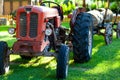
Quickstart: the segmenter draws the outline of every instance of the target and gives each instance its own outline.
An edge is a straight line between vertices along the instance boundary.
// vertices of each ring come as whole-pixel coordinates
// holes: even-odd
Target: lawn
[[[109,45],[105,45],[104,39],[103,36],[94,35],[93,44],[93,48],[92,57],[90,61],[86,63],[82,64],[78,64],[74,63],[72,56],[73,54],[71,51],[70,56],[69,67],[68,78],[67,76],[66,80],[120,80],[120,39],[116,39],[115,35],[115,31],[114,33],[113,42]],[[11,64],[10,65],[10,70],[7,74],[0,76],[0,80],[56,80],[56,75],[55,77],[56,71],[56,62],[54,57],[38,57],[34,58],[31,60],[22,60],[19,55],[15,55],[11,54],[10,57]],[[0,26],[0,41],[6,41],[8,44],[10,48],[16,39],[12,37],[12,36],[7,33],[8,26]],[[65,26],[69,24],[63,23]]]

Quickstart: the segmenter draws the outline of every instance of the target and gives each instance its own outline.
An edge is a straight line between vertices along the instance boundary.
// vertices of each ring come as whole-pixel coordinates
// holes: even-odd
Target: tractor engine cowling
[[[30,52],[32,51],[34,53],[38,52],[42,52],[44,49],[49,43],[49,41],[46,41],[45,38],[45,33],[47,24],[51,19],[54,23],[54,27],[56,28],[60,26],[60,17],[58,13],[57,9],[45,7],[43,6],[24,6],[26,7],[21,7],[17,10],[16,23],[16,35],[17,41],[14,43],[13,50],[15,53],[18,52]]]

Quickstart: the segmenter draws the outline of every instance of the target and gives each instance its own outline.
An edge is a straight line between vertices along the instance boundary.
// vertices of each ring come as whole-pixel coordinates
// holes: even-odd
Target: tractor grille
[[[30,30],[29,35],[32,39],[33,38],[37,36],[37,32],[38,22],[38,15],[35,13],[31,13],[30,20]]]
[[[20,36],[25,37],[27,33],[27,26],[26,28],[27,24],[27,17],[25,16],[27,16],[25,12],[23,12],[22,14],[21,12],[20,19]]]
[[[25,37],[27,36],[27,33],[29,33],[29,37],[31,38],[35,38],[37,35],[38,21],[38,14],[36,13],[30,13],[30,17],[28,19],[27,14],[26,12],[22,12],[20,15],[20,36]],[[26,24],[29,23],[30,23],[29,26]],[[26,20],[29,19],[29,21]],[[29,28],[26,27],[28,26]],[[27,30],[28,29],[30,30]],[[27,32],[28,31],[30,32]]]

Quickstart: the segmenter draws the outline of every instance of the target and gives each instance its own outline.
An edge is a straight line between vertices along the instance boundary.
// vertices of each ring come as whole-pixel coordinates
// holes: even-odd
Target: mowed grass
[[[93,48],[92,57],[90,61],[86,63],[82,64],[78,64],[74,63],[74,61],[72,57],[73,53],[71,51],[70,56],[69,67],[68,78],[67,76],[66,80],[120,80],[120,39],[116,39],[115,35],[115,31],[114,33],[113,42],[109,45],[105,45],[104,39],[103,36],[98,35],[94,35],[93,44]],[[0,76],[0,80],[56,80],[56,59],[53,57],[36,57],[31,60],[22,60],[19,55],[15,55],[11,54],[10,57],[10,70],[7,74]],[[8,43],[9,47],[12,47],[12,45],[16,39],[12,37],[12,36],[7,33],[7,28],[3,26],[1,27],[0,25],[0,41],[5,41]],[[68,26],[68,23],[64,23],[63,22],[64,26]],[[1,30],[2,28],[2,32]]]

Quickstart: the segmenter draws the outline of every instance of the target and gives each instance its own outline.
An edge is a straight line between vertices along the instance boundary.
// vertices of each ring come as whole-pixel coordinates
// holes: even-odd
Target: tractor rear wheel
[[[0,43],[0,75],[2,75],[9,71],[9,64],[10,64],[8,50],[8,46],[6,42],[2,41]]]
[[[110,45],[108,44],[112,43],[113,30],[112,25],[113,24],[107,23],[105,29],[105,39],[106,45]]]
[[[69,48],[65,45],[61,45],[59,51],[58,55],[57,56],[57,68],[56,71],[58,80],[59,79],[63,79],[67,77],[68,71],[69,57]]]
[[[120,36],[120,22],[118,22],[116,33],[116,36],[119,40]]]
[[[89,61],[91,57],[92,51],[93,34],[93,25],[92,16],[88,13],[79,13],[76,18],[76,19],[73,29],[73,38],[72,42],[73,46],[73,54],[74,62],[81,63],[83,63]]]

